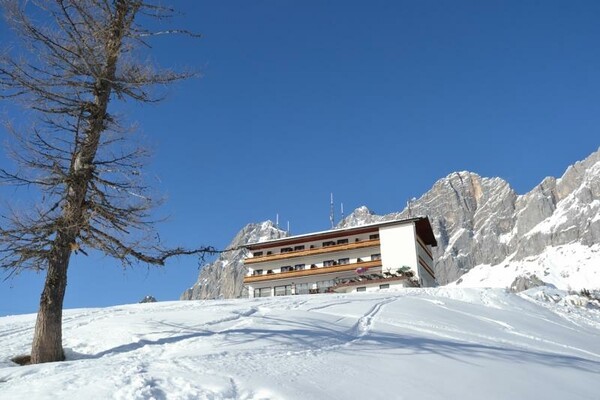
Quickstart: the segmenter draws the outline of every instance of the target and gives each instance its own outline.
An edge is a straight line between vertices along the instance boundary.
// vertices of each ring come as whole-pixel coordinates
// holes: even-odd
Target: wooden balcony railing
[[[378,246],[380,245],[380,239],[373,239],[371,240],[367,240],[356,242],[309,249],[299,250],[289,252],[266,255],[255,257],[250,257],[245,259],[244,262],[246,265],[263,262],[274,261],[293,258],[335,252]]]
[[[332,266],[284,272],[268,274],[254,275],[244,277],[244,283],[247,284],[255,282],[260,282],[274,280],[302,277],[315,275],[335,273],[349,271],[359,268],[365,268],[367,269],[375,267],[382,267],[382,262],[379,258],[379,260],[366,261]]]

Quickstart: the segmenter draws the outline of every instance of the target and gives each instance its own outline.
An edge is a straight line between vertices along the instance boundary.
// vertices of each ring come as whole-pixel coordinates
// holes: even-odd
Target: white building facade
[[[247,245],[250,255],[243,261],[248,268],[248,274],[244,279],[250,297],[262,297],[301,294],[336,292],[368,291],[389,288],[395,286],[436,286],[431,248],[437,246],[428,217],[419,217],[403,220],[396,220],[350,228],[338,229],[295,236]]]

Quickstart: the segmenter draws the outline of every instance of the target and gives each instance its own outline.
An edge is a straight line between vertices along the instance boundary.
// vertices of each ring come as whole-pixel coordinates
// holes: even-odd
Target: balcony
[[[310,249],[288,251],[281,253],[260,256],[247,258],[243,261],[247,265],[256,263],[274,261],[298,257],[343,251],[378,246],[380,245],[380,239],[373,239],[371,240],[367,240],[345,244],[338,244],[329,246]]]
[[[244,277],[244,284],[267,281],[293,278],[326,274],[336,273],[354,270],[358,268],[365,268],[365,269],[382,266],[381,260],[374,260],[372,261],[368,261],[324,267],[293,271],[276,273],[265,275],[252,275]]]

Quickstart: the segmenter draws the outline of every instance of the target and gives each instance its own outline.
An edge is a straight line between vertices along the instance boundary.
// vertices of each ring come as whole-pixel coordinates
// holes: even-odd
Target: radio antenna
[[[331,193],[330,196],[330,217],[331,229],[335,228],[334,227],[334,206],[333,193]]]

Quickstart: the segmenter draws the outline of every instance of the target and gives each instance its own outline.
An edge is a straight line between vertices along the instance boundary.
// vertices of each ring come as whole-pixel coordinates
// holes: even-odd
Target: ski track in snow
[[[575,399],[593,399],[580,394],[590,392],[600,373],[600,347],[597,341],[600,330],[589,324],[580,330],[573,319],[581,310],[570,308],[566,311],[550,303],[544,303],[499,291],[479,290],[453,291],[441,289],[333,296],[296,296],[256,300],[160,303],[85,310],[66,310],[64,332],[69,344],[67,362],[24,367],[11,366],[8,358],[29,345],[27,337],[35,322],[33,317],[1,318],[0,399],[19,399],[108,398],[128,400],[231,399],[245,400],[292,399],[392,398],[399,393],[395,384],[380,380],[377,387],[364,386],[385,371],[396,371],[408,381],[420,380],[418,371],[425,368],[441,381],[411,392],[413,386],[404,387],[406,397],[478,399],[532,398],[565,399],[562,389]],[[502,382],[490,382],[465,389],[455,383],[460,376],[483,374],[503,376]],[[529,391],[514,364],[528,366],[532,381],[545,381],[552,389],[533,387]],[[519,396],[492,395],[515,385],[520,387]],[[600,324],[600,318],[591,312],[587,318]],[[370,392],[381,387],[389,389],[378,394]]]
[[[391,299],[387,299],[376,303],[368,312],[364,314],[350,330],[350,335],[354,336],[358,339],[362,338],[370,333],[373,327],[377,317],[385,306],[390,303],[397,301],[398,300],[393,298]]]

